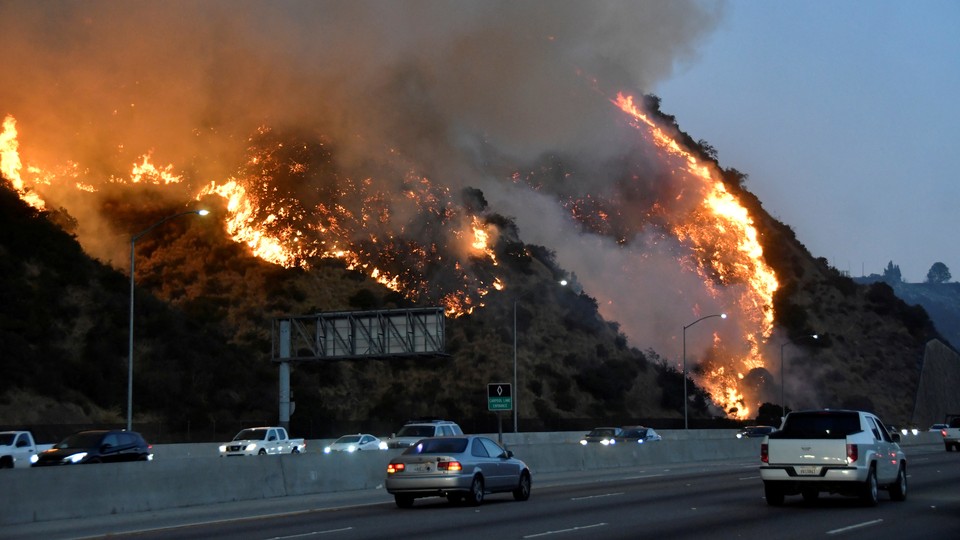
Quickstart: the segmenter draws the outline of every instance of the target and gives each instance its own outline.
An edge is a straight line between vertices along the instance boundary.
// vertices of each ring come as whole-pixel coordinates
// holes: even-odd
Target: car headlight
[[[227,446],[225,445],[220,445],[219,447],[219,451],[222,453],[226,453],[227,449]]]
[[[256,446],[256,443],[251,443],[247,445],[245,449],[247,451],[251,451],[255,450]]]
[[[578,442],[582,445],[587,445],[588,443],[589,442],[584,439],[583,439]]]
[[[38,454],[34,454],[30,456],[30,462],[33,463],[37,463],[39,459],[39,455]]]
[[[70,463],[78,463],[84,459],[88,454],[87,452],[79,452],[68,457],[64,460]]]
[[[330,454],[331,452],[331,448],[332,447],[328,446],[324,448],[323,451],[326,454]]]
[[[387,450],[388,448],[387,442],[381,441],[378,446],[380,450]]]
[[[919,431],[917,428],[912,428],[911,431],[912,435],[918,435]]]
[[[353,444],[350,444],[347,448],[347,452],[352,453],[356,451],[357,450],[357,446]]]

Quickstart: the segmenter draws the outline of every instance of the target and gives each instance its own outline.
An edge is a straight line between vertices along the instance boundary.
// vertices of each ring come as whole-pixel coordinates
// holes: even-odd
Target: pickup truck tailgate
[[[846,466],[848,457],[846,439],[768,439],[767,444],[767,464],[772,466],[781,465],[809,465]]]

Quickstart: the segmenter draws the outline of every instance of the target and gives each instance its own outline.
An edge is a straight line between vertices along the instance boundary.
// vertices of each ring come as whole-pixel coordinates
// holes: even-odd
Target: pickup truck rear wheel
[[[901,463],[895,483],[888,487],[888,490],[891,500],[896,501],[902,501],[906,500],[907,490],[907,482],[906,465]]]
[[[299,448],[295,446],[294,446],[291,453],[294,454],[299,454],[300,452]]]
[[[784,502],[784,492],[782,488],[776,484],[771,482],[764,482],[764,492],[767,503],[771,506],[782,506]]]
[[[861,493],[860,498],[864,505],[872,507],[878,505],[878,487],[875,466],[871,466],[866,480],[861,487]]]

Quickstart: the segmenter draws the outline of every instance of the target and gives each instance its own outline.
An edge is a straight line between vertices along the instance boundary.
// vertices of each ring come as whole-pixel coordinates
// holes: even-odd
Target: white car
[[[367,450],[387,450],[387,444],[375,436],[370,434],[353,434],[342,436],[332,443],[324,448],[323,453],[328,454],[335,452],[346,452],[350,453]]]

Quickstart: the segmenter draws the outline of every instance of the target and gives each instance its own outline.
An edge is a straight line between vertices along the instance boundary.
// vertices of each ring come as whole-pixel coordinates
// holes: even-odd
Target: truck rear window
[[[792,413],[787,416],[784,426],[779,432],[770,435],[770,438],[790,439],[797,438],[841,439],[849,435],[862,431],[859,414],[855,412],[813,412],[809,413]]]

